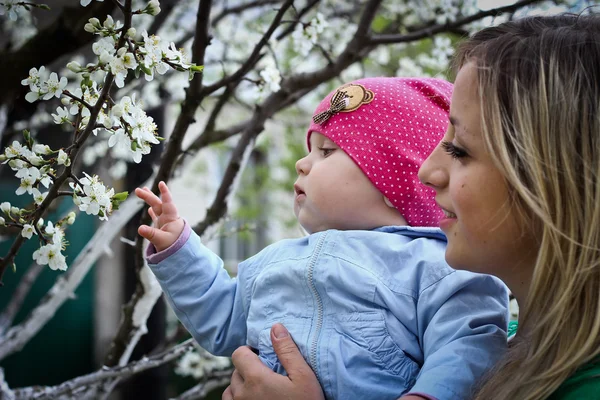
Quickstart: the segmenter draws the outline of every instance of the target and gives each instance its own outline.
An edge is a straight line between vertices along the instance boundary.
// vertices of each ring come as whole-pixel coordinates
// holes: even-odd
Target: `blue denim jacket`
[[[395,399],[408,392],[427,394],[441,400],[467,399],[479,377],[500,358],[507,346],[508,296],[506,287],[497,279],[489,276],[451,269],[444,261],[446,238],[437,228],[385,227],[369,231],[323,231],[303,238],[279,241],[239,265],[238,278],[230,278],[220,258],[202,245],[198,236],[193,233],[181,248],[157,264],[150,264],[177,316],[202,347],[214,354],[228,356],[239,346],[247,344],[259,350],[261,360],[276,372],[285,373],[272,348],[269,329],[276,322],[283,322],[318,378],[328,399]]]

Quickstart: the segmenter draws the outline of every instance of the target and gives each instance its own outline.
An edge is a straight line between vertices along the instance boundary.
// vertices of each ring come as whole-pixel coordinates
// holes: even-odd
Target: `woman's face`
[[[509,196],[508,188],[505,179],[493,162],[485,147],[482,135],[480,113],[480,103],[477,91],[477,72],[474,64],[468,63],[460,70],[456,78],[450,109],[450,123],[444,138],[420,168],[419,177],[423,183],[435,189],[437,202],[446,215],[439,223],[448,238],[446,261],[454,268],[495,275],[503,280],[517,296],[518,291],[526,295],[537,251],[536,243],[530,230],[521,223]]]

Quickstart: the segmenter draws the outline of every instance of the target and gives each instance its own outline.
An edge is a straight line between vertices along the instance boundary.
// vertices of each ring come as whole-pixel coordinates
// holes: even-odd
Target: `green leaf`
[[[113,210],[113,211],[118,210],[121,203],[122,203],[126,200],[128,196],[128,192],[126,191],[124,192],[117,193],[112,197],[111,202]]]
[[[113,197],[112,199],[117,201],[122,202],[126,200],[128,196],[128,191],[123,191],[125,192],[116,193]]]

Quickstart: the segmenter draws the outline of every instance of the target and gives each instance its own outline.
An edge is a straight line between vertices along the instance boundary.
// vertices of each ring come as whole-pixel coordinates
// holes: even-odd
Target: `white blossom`
[[[25,156],[29,150],[25,147],[19,142],[17,141],[13,141],[12,145],[7,147],[5,150],[5,155],[7,159],[9,159],[21,156]]]
[[[47,227],[45,228],[44,232],[52,237],[52,241],[54,245],[59,246],[62,248],[64,239],[64,232],[60,226],[59,225],[55,226],[53,224],[51,221],[48,221]]]
[[[46,174],[43,175],[42,174],[39,180],[40,184],[41,184],[45,187],[48,188],[52,182],[52,179],[50,175]]]
[[[21,83],[24,86],[29,86],[31,91],[38,90],[41,80],[44,79],[46,74],[44,66],[41,66],[39,70],[36,68],[32,68],[30,69],[28,78],[22,80]]]
[[[144,41],[144,45],[140,50],[144,55],[143,65],[150,71],[150,74],[146,73],[145,78],[148,82],[154,78],[154,70],[161,75],[167,72],[169,68],[167,64],[163,62],[162,57],[168,46],[163,42],[159,36],[153,35],[149,36],[145,30],[142,30],[142,36]]]
[[[32,190],[32,194],[34,199],[35,204],[38,205],[42,204],[48,193],[48,192],[41,193],[37,188],[33,188]]]
[[[53,270],[66,270],[67,268],[66,260],[64,256],[61,252],[60,244],[49,243],[41,247],[33,253],[33,259],[40,265],[48,265]]]
[[[33,234],[37,234],[33,226],[29,224],[24,224],[21,233],[21,235],[26,238],[29,239],[31,238]]]
[[[67,84],[68,83],[67,78],[63,77],[59,80],[57,74],[53,72],[51,73],[49,78],[46,82],[45,88],[46,92],[43,98],[44,100],[48,100],[54,97],[59,98]]]
[[[209,358],[204,358],[196,351],[190,351],[185,353],[178,362],[174,372],[182,376],[191,376],[196,379],[200,379],[208,372],[218,369],[228,368],[231,364],[229,358],[223,357],[213,356]]]
[[[16,177],[21,179],[20,187],[16,190],[16,194],[19,195],[23,194],[26,192],[31,194],[33,189],[33,185],[35,185],[40,177],[40,172],[38,168],[34,167],[24,168],[18,171],[15,175]]]
[[[131,148],[131,140],[123,128],[119,128],[109,139],[108,142],[108,146],[112,148],[116,146],[118,151],[127,153]]]
[[[107,189],[103,183],[99,181],[98,175],[90,176],[84,172],[85,177],[79,180],[83,187],[73,185],[74,193],[73,199],[79,209],[87,214],[100,215],[100,220],[107,220],[109,215],[112,211],[112,204],[111,200],[114,195],[114,189]]]
[[[18,17],[16,10],[17,10],[18,5],[15,0],[4,0],[2,5],[0,5],[0,15],[5,15],[3,14],[8,13],[9,19],[12,21],[16,21]]]
[[[452,0],[441,0],[440,5],[440,12],[435,19],[438,24],[443,24],[448,23],[452,21],[456,18],[460,11],[457,5],[457,2]]]
[[[271,92],[275,92],[279,91],[281,87],[280,84],[282,78],[278,69],[272,60],[260,73],[260,77],[261,76]]]
[[[56,112],[56,114],[50,114],[53,118],[55,123],[58,124],[71,123],[69,110],[65,107],[57,107]]]
[[[115,40],[110,36],[108,37],[103,37],[96,42],[92,44],[92,50],[97,56],[101,56],[104,52],[111,55],[115,53]]]
[[[420,76],[424,76],[425,74],[422,68],[418,65],[412,59],[407,57],[404,57],[399,60],[399,68],[396,72],[395,76],[403,76],[407,77]]]
[[[119,179],[123,178],[126,174],[127,170],[127,166],[126,162],[120,160],[116,162],[110,167],[108,172],[113,179]]]
[[[2,217],[0,217],[0,226],[4,226],[5,224],[5,219]]]

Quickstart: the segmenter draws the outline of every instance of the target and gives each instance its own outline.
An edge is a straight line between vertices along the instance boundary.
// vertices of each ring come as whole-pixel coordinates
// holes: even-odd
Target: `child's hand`
[[[179,216],[167,185],[162,180],[158,186],[161,194],[161,198],[158,197],[146,187],[142,189],[136,188],[135,193],[138,197],[146,202],[150,206],[148,212],[152,219],[154,227],[142,225],[138,228],[138,233],[143,237],[149,240],[155,247],[158,252],[162,251],[170,246],[177,240],[184,228],[184,221]]]

